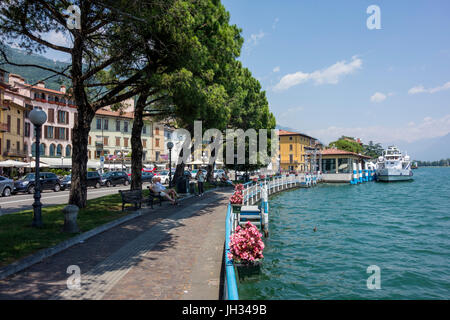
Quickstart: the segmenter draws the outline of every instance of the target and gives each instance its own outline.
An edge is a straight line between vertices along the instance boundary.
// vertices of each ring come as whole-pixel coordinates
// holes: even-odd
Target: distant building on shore
[[[42,162],[54,168],[70,168],[73,148],[72,143],[73,128],[77,120],[77,108],[70,92],[62,85],[59,91],[46,88],[44,82],[40,81],[35,85],[27,84],[21,75],[11,74],[4,70],[0,69],[0,161],[9,159],[30,162],[35,156],[35,128],[28,118],[29,112],[34,108],[39,108],[47,114],[47,121],[42,127],[39,151]],[[102,159],[118,163],[130,161],[129,155],[131,151],[131,135],[134,116],[134,100],[130,98],[122,103],[123,111],[114,111],[107,107],[98,111],[91,124],[88,149],[88,168],[100,168]],[[143,158],[144,164],[158,164],[166,162],[165,148],[164,127],[161,123],[146,118],[142,132]]]
[[[364,168],[365,161],[371,159],[371,157],[363,155],[348,151],[331,148],[322,151],[322,163],[321,165],[323,174],[323,178],[325,182],[349,182],[352,180],[353,168],[353,163],[360,164]]]
[[[279,153],[281,170],[284,172],[314,172],[319,170],[320,158],[320,151],[323,147],[322,143],[317,139],[305,134],[283,130],[279,130]]]

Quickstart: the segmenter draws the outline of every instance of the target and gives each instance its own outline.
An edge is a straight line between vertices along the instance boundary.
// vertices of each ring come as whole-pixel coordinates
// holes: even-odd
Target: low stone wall
[[[323,174],[323,180],[324,182],[333,183],[349,183],[352,179],[352,174],[350,173],[336,173],[334,174]]]

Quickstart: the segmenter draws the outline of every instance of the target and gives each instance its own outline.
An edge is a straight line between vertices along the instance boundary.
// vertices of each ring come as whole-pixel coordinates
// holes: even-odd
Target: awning
[[[207,163],[204,163],[200,160],[194,160],[196,161],[192,161],[185,163],[188,165],[202,165]]]
[[[60,158],[40,157],[40,161],[47,164],[50,168],[71,168],[72,166],[72,159],[70,158],[66,158],[62,159]]]
[[[36,162],[34,161],[30,161],[32,162],[28,163],[26,167],[29,168],[35,168],[36,166]],[[49,167],[49,165],[45,163],[41,162],[40,162],[39,166],[40,168]]]
[[[24,167],[28,165],[28,163],[24,162],[22,162],[14,160],[8,160],[4,161],[1,161],[0,163],[0,167],[14,167],[19,168]]]
[[[100,168],[100,162],[98,161],[88,160],[87,167],[87,168],[98,169]]]

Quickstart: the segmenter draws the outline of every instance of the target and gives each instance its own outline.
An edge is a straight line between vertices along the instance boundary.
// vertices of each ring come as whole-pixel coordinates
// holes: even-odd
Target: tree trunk
[[[88,151],[88,140],[90,129],[90,125],[95,113],[88,107],[78,105],[78,121],[74,127],[72,137],[72,146],[73,150],[72,159],[72,168],[71,177],[72,179],[69,200],[69,204],[75,205],[81,208],[86,207],[87,201],[87,173]]]
[[[78,120],[74,125],[72,136],[72,168],[71,177],[72,179],[69,200],[69,204],[75,205],[82,209],[87,206],[87,173],[88,151],[88,140],[91,122],[95,115],[95,112],[89,104],[84,87],[84,82],[80,79],[83,73],[82,66],[82,57],[83,37],[80,35],[75,37],[74,42],[74,49],[72,53],[72,67],[71,71],[73,90],[73,95],[77,106]]]
[[[131,166],[131,190],[142,190],[142,174],[143,162],[142,164],[143,148],[141,138],[142,131],[143,125],[143,113],[148,96],[144,94],[141,94],[138,99],[135,107],[133,127],[132,128],[131,145],[132,149]]]
[[[208,164],[207,168],[207,172],[206,181],[210,182],[214,182],[214,172],[213,167],[214,169],[214,164]]]
[[[172,186],[176,187],[178,179],[183,176],[185,170],[185,166],[184,162],[180,162],[182,163],[177,164],[175,172],[172,179]]]

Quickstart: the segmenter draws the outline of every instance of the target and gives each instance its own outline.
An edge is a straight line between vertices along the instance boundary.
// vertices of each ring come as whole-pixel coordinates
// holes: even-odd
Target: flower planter
[[[236,268],[240,280],[245,280],[246,278],[250,278],[254,276],[259,275],[261,271],[262,260],[258,260],[251,263],[233,263]]]
[[[241,210],[242,204],[230,204],[232,205],[233,213],[237,213],[241,212]]]

